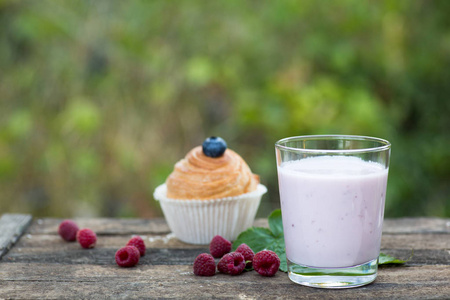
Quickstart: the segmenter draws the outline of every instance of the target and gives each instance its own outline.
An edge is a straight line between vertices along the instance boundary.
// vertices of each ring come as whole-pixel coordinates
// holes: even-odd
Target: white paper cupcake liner
[[[184,242],[194,244],[209,244],[211,240],[215,235],[219,235],[231,241],[235,240],[239,234],[246,229],[252,226],[263,194],[267,193],[267,188],[259,183],[255,191],[238,196],[219,199],[205,200],[180,200],[167,198],[166,194],[167,188],[164,183],[155,189],[154,198],[160,202],[162,210],[169,227],[178,239]]]

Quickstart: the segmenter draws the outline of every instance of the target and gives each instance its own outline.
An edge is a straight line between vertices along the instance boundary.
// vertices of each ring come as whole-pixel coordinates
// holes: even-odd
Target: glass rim
[[[337,135],[330,134],[332,135],[311,135],[295,136],[284,138],[279,140],[274,144],[277,149],[288,151],[307,153],[349,153],[358,153],[377,152],[389,150],[391,147],[391,143],[387,140],[375,137],[356,135],[343,135],[335,134]],[[353,149],[312,149],[292,147],[286,146],[282,144],[285,143],[298,140],[298,141],[329,140],[338,140],[340,139],[344,140],[367,141],[378,142],[381,146]]]

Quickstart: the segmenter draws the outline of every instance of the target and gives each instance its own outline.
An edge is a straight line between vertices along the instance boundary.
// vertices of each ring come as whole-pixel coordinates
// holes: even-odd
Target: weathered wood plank
[[[120,248],[105,248],[83,249],[79,246],[69,251],[63,251],[57,248],[52,250],[46,249],[46,251],[18,251],[9,253],[4,258],[4,262],[15,263],[34,263],[57,264],[71,265],[78,264],[105,265],[115,265],[115,252]],[[209,250],[200,248],[198,249],[181,249],[147,248],[146,255],[141,258],[139,263],[144,265],[148,264],[153,265],[191,265],[198,254]]]
[[[382,239],[381,247],[385,249],[428,249],[435,250],[450,249],[450,234],[383,234]],[[70,243],[63,241],[57,234],[42,234],[38,235],[26,234],[20,240],[15,247],[24,248],[30,247],[35,248],[44,248],[53,249],[56,247],[62,250],[66,251],[78,246],[76,242]],[[202,247],[207,249],[207,245],[196,245],[184,243],[178,239],[172,234],[166,234],[162,235],[140,235],[146,243],[147,247],[158,248],[183,248],[185,249]],[[133,235],[132,234],[118,235],[98,235],[97,247],[118,247],[125,244]]]
[[[164,218],[151,219],[122,219],[100,218],[91,219],[79,218],[75,218],[74,220],[80,228],[90,228],[96,231],[97,234],[104,235],[116,235],[137,234],[141,235],[152,234],[157,234],[161,235],[170,233],[170,230]],[[36,235],[37,234],[57,234],[57,230],[59,225],[64,219],[44,218],[46,219],[39,219],[35,220],[27,233]]]
[[[4,214],[0,219],[0,260],[8,250],[9,250],[11,246],[15,244],[31,222],[32,218],[30,215],[16,214]]]
[[[109,264],[114,263],[114,253],[121,247],[125,245],[128,240],[127,238],[108,238],[109,242],[103,238],[103,241],[95,249],[83,249],[76,243],[70,243],[62,242],[57,239],[54,242],[46,243],[36,247],[25,246],[21,243],[17,244],[3,259],[4,261],[15,262],[36,262],[72,264],[88,263],[91,264]],[[147,255],[142,259],[150,259],[150,263],[154,264],[156,260],[161,264],[191,264],[197,255],[204,252],[209,252],[209,248],[193,245],[185,247],[180,246],[181,241],[178,247],[164,247],[162,244],[152,248],[152,244],[147,243]],[[413,257],[408,261],[408,265],[428,264],[429,265],[450,265],[450,254],[448,250],[442,249],[419,249],[415,248]],[[382,252],[401,259],[409,259],[412,250],[409,248],[401,248],[397,246],[396,248],[381,248]]]
[[[394,249],[398,248],[405,249],[435,249],[433,250],[442,249],[450,249],[450,234],[435,233],[417,234],[396,234],[384,233],[382,236],[382,240],[381,247]]]
[[[83,249],[75,244],[73,248],[64,250],[56,247],[52,249],[47,248],[33,249],[20,248],[20,250],[10,252],[2,259],[6,262],[25,263],[34,263],[62,264],[69,265],[78,264],[115,265],[114,258],[115,253],[121,246],[113,248],[105,248]],[[172,265],[176,264],[183,265],[191,265],[198,254],[205,252],[209,253],[209,249],[205,248],[174,249],[160,248],[147,248],[147,253],[140,261],[141,264],[163,265]],[[450,265],[450,253],[446,250],[431,250],[415,249],[412,258],[408,260],[407,265]],[[383,253],[388,254],[401,259],[408,259],[411,254],[411,249],[382,249]]]
[[[51,250],[57,248],[63,251],[68,251],[71,249],[81,248],[76,242],[66,242],[58,235],[35,235],[27,234],[21,238],[20,242],[16,244],[15,248],[32,248],[41,251]],[[186,249],[203,247],[207,249],[207,245],[201,245],[187,244],[179,240],[174,235],[168,234],[170,235],[140,235],[144,240],[147,247],[156,248],[179,248]],[[125,235],[97,235],[98,238],[96,248],[107,247],[123,247],[133,235],[129,234]]]
[[[157,234],[161,235],[170,233],[170,230],[163,218],[149,219],[115,219],[107,218],[85,219],[74,219],[80,227],[95,228],[98,234],[138,234],[142,235]],[[385,219],[383,226],[383,234],[397,234],[430,233],[437,233],[450,234],[450,219],[434,218],[399,218],[397,219]],[[35,220],[29,230],[29,234],[56,234],[58,226],[62,219],[47,218],[45,219],[39,219]],[[268,227],[267,219],[256,219],[253,226],[264,227]]]
[[[0,265],[0,298],[28,299],[33,298],[67,299],[72,298],[102,299],[107,298],[172,298],[195,299],[228,298],[263,299],[291,299],[296,298],[317,299],[443,299],[450,297],[450,269],[446,266],[430,266],[391,268],[387,268],[380,270],[378,277],[374,284],[355,289],[337,290],[330,290],[309,288],[292,283],[285,273],[278,273],[275,277],[269,278],[263,277],[254,272],[247,272],[238,277],[219,274],[212,277],[200,277],[194,276],[190,266],[159,266],[142,265],[129,269],[122,269],[116,266],[77,265],[67,268],[58,264],[49,265],[45,264],[37,264],[32,268],[27,264],[8,264]],[[11,270],[5,272],[6,267]]]
[[[425,233],[450,233],[450,219],[446,219],[429,217],[423,217],[419,218],[407,218],[389,219],[385,219],[383,225],[383,233],[400,234]]]

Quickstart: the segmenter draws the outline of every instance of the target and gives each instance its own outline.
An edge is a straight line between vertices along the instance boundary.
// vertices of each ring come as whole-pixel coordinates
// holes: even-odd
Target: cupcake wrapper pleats
[[[168,225],[177,238],[184,242],[194,244],[209,244],[212,238],[216,235],[220,235],[231,241],[235,240],[241,232],[252,226],[262,197],[268,191],[264,185],[259,184],[255,191],[238,196],[220,199],[204,200],[185,200],[171,199],[166,197],[166,185],[162,184],[155,189],[154,198],[159,201]]]

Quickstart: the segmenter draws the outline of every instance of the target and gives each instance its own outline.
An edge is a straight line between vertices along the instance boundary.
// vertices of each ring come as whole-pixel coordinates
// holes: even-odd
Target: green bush
[[[27,212],[37,216],[161,216],[160,211],[152,196],[154,188],[163,182],[177,161],[207,136],[218,135],[226,139],[230,147],[240,153],[269,189],[257,214],[264,216],[279,205],[274,149],[274,142],[281,138],[294,135],[333,133],[370,135],[389,139],[393,146],[385,216],[433,216],[450,217],[450,103],[447,98],[450,93],[450,1],[287,1],[214,1],[200,0],[178,1],[28,1],[0,0],[0,211]]]

